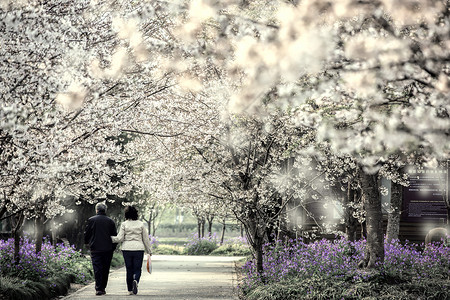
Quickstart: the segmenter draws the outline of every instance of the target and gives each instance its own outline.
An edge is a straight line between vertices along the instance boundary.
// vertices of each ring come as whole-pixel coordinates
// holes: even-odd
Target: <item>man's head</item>
[[[96,207],[96,212],[99,213],[106,213],[107,207],[106,203],[100,202],[96,204],[95,209]]]

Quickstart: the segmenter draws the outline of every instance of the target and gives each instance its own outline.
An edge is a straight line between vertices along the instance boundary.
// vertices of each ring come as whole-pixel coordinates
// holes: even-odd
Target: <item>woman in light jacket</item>
[[[121,224],[119,232],[117,236],[111,236],[113,243],[123,242],[121,247],[126,267],[126,279],[128,291],[130,295],[138,293],[138,284],[141,276],[144,251],[150,255],[152,254],[151,249],[151,245],[148,232],[143,222],[137,220],[138,218],[138,211],[132,206],[127,206],[124,211],[126,220]]]

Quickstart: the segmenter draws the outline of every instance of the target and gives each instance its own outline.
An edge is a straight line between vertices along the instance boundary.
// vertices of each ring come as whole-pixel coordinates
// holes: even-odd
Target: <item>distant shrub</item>
[[[224,244],[233,244],[244,245],[248,245],[248,242],[246,238],[245,237],[237,236],[239,237],[235,237],[227,239],[224,242]]]
[[[211,253],[213,251],[218,248],[216,235],[200,238],[199,239],[198,234],[193,234],[188,243],[186,245],[185,243],[184,253],[188,255],[207,255]]]
[[[116,267],[120,267],[124,265],[124,259],[122,253],[118,252],[114,252],[113,255],[113,257],[111,263],[111,267],[115,268]],[[91,264],[90,260],[89,263],[90,264]]]
[[[211,255],[232,256],[247,256],[252,254],[251,250],[248,246],[236,244],[225,244],[221,246],[214,250],[210,253]]]
[[[248,244],[246,239],[243,237],[238,237],[230,239],[224,241],[223,245],[220,246],[216,249],[211,252],[211,255],[235,256],[247,256],[252,254],[251,250]]]
[[[160,244],[162,245],[158,245],[158,247],[152,251],[154,253],[152,254],[165,255],[182,255],[184,252],[184,248],[179,246],[173,245],[168,245]]]

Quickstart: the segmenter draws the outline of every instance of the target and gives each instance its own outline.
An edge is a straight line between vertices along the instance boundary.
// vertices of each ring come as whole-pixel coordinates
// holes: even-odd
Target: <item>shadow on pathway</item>
[[[64,300],[81,299],[154,299],[192,300],[199,299],[203,300],[210,299],[238,299],[236,287],[237,283],[234,268],[234,262],[242,257],[204,256],[181,256],[153,255],[152,260],[153,270],[152,274],[147,273],[144,266],[140,282],[138,295],[128,295],[125,280],[125,268],[121,268],[112,272],[110,275],[108,285],[106,290],[107,294],[102,296],[96,296],[93,283],[64,298]],[[145,267],[146,261],[143,262]]]

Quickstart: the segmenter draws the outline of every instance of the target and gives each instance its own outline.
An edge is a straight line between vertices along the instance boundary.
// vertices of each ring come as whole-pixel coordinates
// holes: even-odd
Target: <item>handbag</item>
[[[152,266],[151,259],[151,255],[148,255],[147,258],[147,263],[146,267],[149,274],[150,273],[151,275],[152,271]]]

